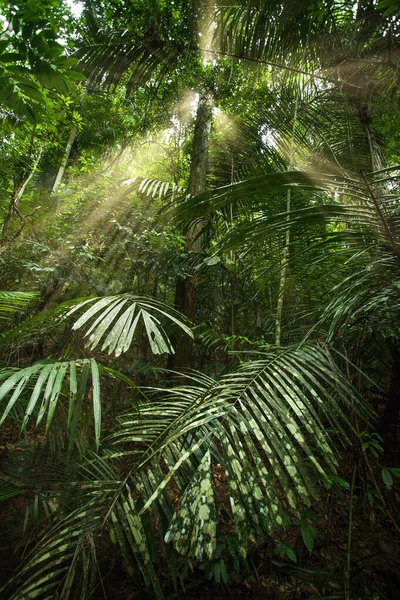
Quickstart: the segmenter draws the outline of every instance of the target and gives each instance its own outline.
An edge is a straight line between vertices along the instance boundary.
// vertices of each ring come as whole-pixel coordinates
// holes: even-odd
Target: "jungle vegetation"
[[[63,0],[0,0],[0,465],[2,597],[8,600],[41,599],[251,597],[260,589],[276,598],[395,598],[400,591],[399,566],[400,252],[400,15],[398,0],[88,0],[74,3]]]

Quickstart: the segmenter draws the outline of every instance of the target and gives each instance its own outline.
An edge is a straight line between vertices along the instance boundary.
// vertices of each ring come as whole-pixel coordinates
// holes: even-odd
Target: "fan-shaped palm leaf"
[[[98,363],[93,359],[84,359],[64,362],[50,361],[42,361],[24,369],[17,369],[10,375],[8,369],[0,373],[0,378],[3,382],[0,388],[0,402],[11,395],[0,420],[0,426],[17,404],[23,397],[27,402],[21,426],[21,432],[25,429],[32,415],[36,415],[36,427],[40,424],[47,412],[46,433],[49,429],[61,395],[68,395],[68,419],[67,423],[70,430],[70,448],[74,443],[77,426],[87,392],[87,382],[90,373],[92,382],[91,393],[92,397],[96,447],[98,447],[100,439],[101,421],[100,377]],[[69,382],[69,390],[66,392],[65,385],[68,378]],[[40,408],[38,406],[41,398]]]
[[[155,354],[175,352],[163,327],[161,321],[168,322],[182,329],[185,334],[192,336],[192,332],[183,319],[182,315],[162,302],[149,298],[128,293],[107,297],[81,298],[63,303],[32,317],[6,333],[1,339],[1,344],[5,345],[16,340],[23,344],[31,342],[33,337],[40,337],[54,331],[55,328],[64,325],[71,316],[79,311],[83,312],[71,329],[75,330],[90,325],[85,335],[89,337],[88,344],[93,350],[105,336],[102,351],[108,348],[109,355],[113,353],[118,357],[122,353],[127,351],[131,345],[135,332],[140,323],[144,327],[152,350]],[[96,314],[96,320],[92,319]]]
[[[138,191],[142,194],[152,198],[158,198],[162,199],[167,198],[173,201],[178,197],[182,197],[186,195],[184,188],[172,182],[170,182],[152,178],[137,177],[133,179],[122,181],[123,185],[127,186],[126,191],[126,195],[127,195],[134,191]]]
[[[159,301],[148,298],[128,294],[99,298],[94,298],[81,302],[67,313],[67,318],[84,307],[87,309],[73,325],[75,330],[85,327],[91,322],[90,326],[87,330],[85,335],[88,339],[88,346],[93,350],[103,338],[102,352],[108,348],[108,353],[117,356],[129,349],[138,324],[142,321],[153,353],[157,354],[174,352],[171,342],[161,324],[160,319],[169,320],[183,330],[187,335],[192,336],[190,328],[183,322],[180,314]],[[90,308],[86,308],[90,304]]]

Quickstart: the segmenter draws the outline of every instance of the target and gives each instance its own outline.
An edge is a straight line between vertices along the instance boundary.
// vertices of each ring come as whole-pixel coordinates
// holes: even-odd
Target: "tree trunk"
[[[32,166],[32,168],[28,174],[23,178],[21,183],[17,184],[17,180],[14,176],[14,184],[8,209],[8,211],[3,223],[1,239],[0,245],[3,249],[9,247],[12,242],[19,236],[26,223],[26,218],[33,215],[41,206],[36,207],[31,213],[24,215],[19,208],[19,203],[28,185],[36,171],[42,155],[44,144],[42,144]],[[9,227],[11,219],[14,214],[17,214],[20,220],[20,224],[10,237],[9,235]]]
[[[205,191],[208,162],[208,150],[214,103],[213,95],[209,87],[203,82],[199,91],[199,98],[197,108],[189,177],[188,192],[191,196],[195,196]],[[192,35],[197,44],[200,38],[199,53],[204,67],[213,57],[210,52],[215,24],[208,18],[213,12],[214,0],[192,0],[193,28]],[[196,290],[197,274],[183,278],[177,278],[175,293],[175,307],[193,323],[196,315]],[[179,335],[171,338],[176,353],[169,355],[168,368],[177,369],[188,367],[192,365],[193,357],[193,345],[190,337]],[[189,224],[185,247],[186,251],[199,254],[201,250],[201,238],[202,222],[199,220],[194,223]]]
[[[62,180],[67,164],[71,151],[73,144],[77,136],[78,132],[78,127],[74,126],[70,134],[63,156],[52,187],[51,194],[55,194]]]
[[[281,343],[282,318],[284,299],[284,295],[289,258],[290,242],[291,240],[289,224],[285,233],[285,243],[282,255],[281,269],[279,285],[279,291],[275,319],[275,345],[280,347]],[[300,89],[299,89],[296,96],[295,108],[294,113],[291,139],[290,144],[289,169],[292,169],[294,164],[294,144],[300,94]],[[291,203],[291,191],[290,188],[287,192],[286,209],[287,216],[286,219],[288,223],[290,221]]]
[[[367,103],[363,103],[358,106],[358,113],[360,122],[365,132],[370,152],[371,168],[372,171],[377,171],[384,168],[382,152],[378,141],[373,131],[372,127],[372,123],[369,111],[369,107]]]
[[[213,94],[204,86],[200,92],[196,116],[188,190],[189,195],[195,196],[205,191],[208,159],[208,150],[213,108]],[[179,277],[176,284],[175,299],[175,307],[187,317],[191,322],[195,322],[196,304],[196,285],[197,275],[184,278]],[[172,369],[186,367],[191,364],[193,348],[190,337],[180,335],[173,340],[176,355],[169,355],[168,367]],[[200,220],[189,226],[185,247],[187,252],[201,253],[201,235],[202,224]]]
[[[276,311],[275,326],[275,346],[281,346],[281,333],[282,317],[284,298],[284,290],[286,282],[286,278],[289,255],[290,239],[290,230],[288,225],[285,235],[285,245],[282,253],[281,274],[280,272],[279,292]],[[290,219],[291,203],[291,190],[287,190],[287,204],[286,208],[288,221]]]
[[[211,127],[213,106],[213,97],[211,92],[204,87],[200,92],[197,110],[192,152],[188,191],[191,196],[195,196],[205,191],[208,160],[208,153],[209,139]],[[202,223],[198,221],[193,225],[189,229],[187,237],[187,249],[196,252],[200,252],[201,246],[200,234],[202,227]]]

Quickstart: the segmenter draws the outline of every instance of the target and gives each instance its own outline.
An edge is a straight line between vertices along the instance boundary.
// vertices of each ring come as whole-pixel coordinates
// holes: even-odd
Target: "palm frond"
[[[166,541],[174,541],[175,549],[186,555],[211,557],[216,543],[216,511],[211,483],[216,469],[228,484],[233,522],[244,552],[249,539],[254,539],[259,531],[270,532],[284,523],[286,510],[297,514],[301,503],[309,504],[310,498],[316,495],[318,478],[324,478],[326,471],[335,471],[337,459],[334,443],[325,429],[328,422],[337,431],[341,444],[347,440],[345,430],[352,426],[345,414],[346,407],[352,402],[363,417],[369,417],[368,410],[335,365],[328,349],[322,346],[305,347],[263,354],[216,382],[203,376],[192,375],[193,386],[162,391],[164,399],[141,407],[140,416],[128,414],[120,418],[121,427],[109,440],[118,447],[130,442],[144,444],[144,453],[135,452],[137,465],[131,478],[136,479],[138,474],[148,479],[148,487],[154,490],[143,507],[142,513],[157,501],[162,512],[162,495],[172,479],[183,494],[166,535]],[[157,455],[169,469],[167,476],[159,473],[159,482],[155,489],[149,477],[157,477],[157,471],[150,466]]]
[[[192,337],[192,333],[189,327],[183,322],[182,317],[178,312],[159,301],[149,298],[128,294],[99,298],[92,298],[81,302],[67,313],[66,318],[85,307],[85,311],[75,323],[72,329],[77,330],[83,327],[88,328],[84,337],[88,337],[87,345],[93,350],[103,338],[102,351],[108,350],[109,355],[113,353],[117,357],[128,350],[139,323],[143,325],[146,332],[151,349],[154,354],[173,353],[174,350],[167,334],[162,326],[160,319],[172,322],[180,328],[186,334]]]
[[[101,351],[108,349],[108,353],[118,356],[129,349],[138,326],[144,327],[153,353],[157,354],[175,352],[161,321],[173,324],[181,329],[186,334],[192,337],[192,332],[180,313],[160,301],[150,298],[127,293],[108,297],[81,298],[65,302],[55,307],[40,313],[20,324],[3,335],[1,339],[1,345],[6,345],[16,341],[22,344],[30,344],[33,338],[39,338],[54,332],[55,328],[64,326],[74,313],[81,311],[83,313],[72,327],[73,331],[89,326],[84,337],[90,336],[86,343],[91,349],[95,348],[105,336]],[[96,320],[92,319],[96,314]]]
[[[345,2],[333,5],[329,3],[322,5],[318,2],[302,3],[290,0],[283,5],[278,2],[257,2],[253,0],[240,0],[233,2],[222,2],[216,11],[215,19],[218,24],[216,35],[220,52],[238,59],[267,63],[272,67],[294,77],[304,73],[323,82],[335,84],[350,97],[359,98],[378,86],[391,90],[395,84],[395,67],[387,59],[391,53],[390,16],[382,14],[373,4],[366,9],[367,17],[359,18],[354,15],[351,5]]]
[[[366,333],[380,335],[385,339],[392,337],[397,338],[400,333],[400,323],[398,317],[400,305],[400,285],[399,264],[397,256],[389,255],[380,248],[373,260],[365,264],[363,268],[355,270],[336,286],[332,291],[332,298],[326,307],[316,327],[320,326],[324,323],[329,324],[328,339],[333,340],[335,336],[340,335],[343,339],[356,328]]]
[[[241,206],[251,211],[255,211],[263,205],[267,196],[272,197],[274,193],[289,189],[300,189],[312,192],[323,191],[325,182],[316,174],[298,171],[285,171],[283,172],[262,174],[237,183],[223,186],[214,190],[205,192],[197,196],[189,198],[176,207],[175,213],[178,220],[184,222],[196,219],[223,209],[231,205]]]
[[[400,251],[399,241],[400,221],[397,206],[399,176],[397,167],[375,173],[359,176],[353,174],[335,175],[326,173],[291,171],[261,175],[187,199],[177,206],[176,213],[181,222],[197,219],[201,215],[226,215],[232,208],[237,216],[235,225],[228,228],[220,241],[221,249],[243,248],[246,252],[252,248],[265,246],[265,240],[283,240],[286,231],[290,230],[292,248],[291,260],[309,266],[314,260],[312,254],[320,258],[323,246],[330,252],[348,253],[348,258],[380,243],[396,256]],[[292,194],[292,207],[290,214],[286,212],[285,194],[289,188]],[[300,239],[306,239],[305,255],[298,247]]]
[[[101,404],[99,367],[95,359],[84,359],[63,362],[53,361],[41,361],[29,367],[18,369],[14,369],[11,375],[8,368],[0,372],[0,378],[3,382],[0,388],[0,402],[10,396],[7,404],[2,413],[0,421],[0,426],[13,410],[17,403],[24,402],[24,414],[21,426],[21,431],[25,430],[30,419],[35,415],[37,428],[47,413],[46,424],[46,434],[49,430],[58,404],[62,396],[68,397],[68,410],[67,425],[70,435],[70,449],[74,446],[78,422],[82,414],[86,396],[92,396],[92,400],[96,447],[100,443],[101,420]],[[89,373],[92,381],[92,385],[88,394],[87,387]],[[69,389],[66,384],[68,379]]]
[[[13,313],[22,312],[34,302],[38,297],[38,293],[34,292],[22,292],[0,291],[0,319],[7,318],[6,313]]]
[[[78,61],[78,67],[84,71],[91,85],[115,86],[121,83],[125,83],[128,93],[136,86],[143,86],[152,78],[161,81],[168,71],[173,71],[180,59],[182,49],[176,41],[152,30],[146,31],[135,31],[135,24],[130,28],[121,30],[113,29],[106,25],[100,26],[96,24],[86,34],[84,42],[75,54]]]
[[[40,497],[43,503],[46,497],[52,498],[54,510],[45,529],[43,519],[41,525],[42,533],[38,542],[29,552],[13,576],[1,591],[10,598],[53,597],[57,589],[65,599],[78,593],[84,596],[92,591],[97,569],[96,546],[106,527],[113,542],[119,547],[123,562],[129,574],[139,569],[146,583],[156,598],[164,598],[153,566],[147,540],[148,534],[132,498],[132,492],[126,483],[120,481],[117,470],[109,463],[109,455],[90,455],[79,465],[70,460],[65,460],[62,466],[55,456],[51,462],[45,443],[33,450],[25,447],[11,456],[12,465],[6,465],[6,476],[8,480],[4,499],[15,493],[32,490],[36,492],[35,498]],[[19,481],[27,483],[26,489],[20,488]],[[39,467],[43,471],[40,477]]]
[[[40,541],[29,554],[14,576],[7,583],[2,592],[7,594],[8,598],[15,600],[22,598],[54,598],[57,589],[62,586],[62,597],[69,598],[74,581],[85,597],[88,589],[88,571],[94,567],[94,562],[90,552],[95,548],[92,541],[100,516],[96,507],[101,501],[100,497],[95,497],[86,504],[80,507],[61,520],[43,536]],[[81,571],[77,571],[79,562],[82,562]]]
[[[156,543],[168,555],[172,546],[180,555],[200,559],[213,557],[221,523],[233,527],[240,544],[242,556],[246,556],[248,543],[262,533],[270,533],[277,527],[282,527],[318,494],[328,474],[335,473],[338,460],[337,444],[345,444],[351,425],[347,412],[350,408],[368,420],[372,415],[351,385],[341,373],[326,346],[311,344],[295,349],[260,351],[236,370],[217,381],[200,374],[188,375],[191,384],[169,389],[154,389],[155,400],[141,403],[139,412],[121,414],[117,430],[104,441],[101,454],[88,456],[69,486],[74,499],[68,514],[47,531],[7,585],[8,598],[36,597],[45,590],[50,598],[56,587],[64,586],[66,599],[76,576],[90,568],[89,541],[94,543],[106,526],[120,551],[128,574],[138,568],[154,597],[162,599],[161,585],[155,573],[153,550]],[[69,487],[66,481],[54,494],[64,497]],[[216,489],[215,477],[221,482]]]
[[[152,178],[136,177],[137,178],[123,181],[123,185],[127,186],[126,195],[133,191],[137,191],[142,194],[148,197],[162,199],[166,198],[173,202],[173,201],[186,195],[184,188],[172,182]]]
[[[255,2],[251,0],[243,0],[233,3],[223,2],[221,7],[217,10],[216,21],[218,25],[216,35],[221,51],[230,53],[238,58],[269,62],[282,63],[283,68],[293,66],[294,61],[299,60],[303,53],[305,42],[313,27],[315,34],[321,31],[317,20],[310,22],[310,11],[301,3],[290,1],[283,6],[273,2]],[[329,19],[328,11],[325,18]]]

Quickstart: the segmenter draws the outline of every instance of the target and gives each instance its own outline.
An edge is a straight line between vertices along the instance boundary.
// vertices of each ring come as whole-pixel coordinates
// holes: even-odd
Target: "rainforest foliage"
[[[281,584],[281,598],[395,598],[400,586],[395,574],[399,551],[400,270],[400,11],[398,0],[84,0],[0,0],[0,468],[2,595],[5,599],[180,598],[208,582],[215,597],[245,597],[255,587]],[[337,551],[328,549],[337,514]],[[368,561],[376,554],[383,565],[376,571]],[[354,550],[361,529],[367,540]]]

